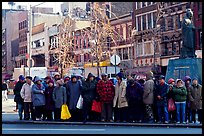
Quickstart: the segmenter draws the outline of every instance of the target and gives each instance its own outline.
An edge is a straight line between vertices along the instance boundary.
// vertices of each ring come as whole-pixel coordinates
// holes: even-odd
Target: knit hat
[[[168,81],[168,84],[172,84],[170,83],[174,82],[176,81],[172,78],[171,77]]]
[[[95,76],[91,73],[89,73],[87,79],[91,78],[89,77],[93,77]]]
[[[128,81],[131,86],[135,81],[132,79],[131,79]]]
[[[149,71],[146,73],[146,78],[149,79],[151,77],[153,77],[153,72]]]
[[[161,75],[160,74],[159,80],[164,79],[165,81],[165,76]]]
[[[123,76],[124,75],[120,72],[115,76],[118,76],[122,81]]]
[[[32,80],[32,77],[30,76],[26,76],[26,79],[28,79]]]
[[[177,83],[180,81],[183,81],[181,79],[177,79],[176,82]],[[182,82],[182,83],[183,83],[184,82]]]
[[[71,79],[76,78],[78,77],[74,74],[75,75],[71,75]]]
[[[63,85],[63,81],[61,80],[57,80],[56,84],[57,82],[59,85]]]
[[[55,73],[54,76],[55,77],[56,76],[60,76],[60,74],[59,73]]]
[[[34,82],[41,81],[42,81],[40,77],[36,76]]]
[[[191,83],[191,80],[190,76],[185,76],[184,78],[184,82],[187,82],[189,80]]]
[[[25,80],[25,77],[22,75],[20,75],[19,78],[19,80]]]
[[[50,76],[46,76],[45,79],[45,80],[50,79],[52,78]]]
[[[51,83],[55,84],[54,83],[54,82],[51,78],[48,82],[48,84]]]
[[[191,81],[198,80],[197,78],[193,78],[193,80]]]
[[[107,74],[106,73],[102,73],[101,76],[107,76]]]

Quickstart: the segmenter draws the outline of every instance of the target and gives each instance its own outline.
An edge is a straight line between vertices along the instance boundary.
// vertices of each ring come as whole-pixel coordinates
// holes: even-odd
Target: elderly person
[[[127,99],[126,96],[126,85],[127,87],[126,81],[122,80],[123,75],[121,74],[123,73],[118,73],[116,77],[116,78],[118,81],[115,86],[115,94],[113,102],[114,112],[114,118],[116,122],[125,122],[127,121],[128,105]]]
[[[198,114],[198,120],[202,125],[202,85],[198,84],[198,82],[197,78],[194,78],[193,81],[192,85],[190,86],[188,95],[190,103],[190,107],[192,111],[192,120],[195,124],[196,122],[196,114]]]
[[[186,88],[183,84],[183,81],[181,79],[177,79],[176,81],[176,85],[177,86],[173,87],[173,91],[175,100],[176,107],[177,117],[177,123],[186,123],[185,121],[186,111],[185,113],[186,104],[186,100],[187,92]]]
[[[22,120],[23,106],[23,101],[24,101],[20,94],[22,87],[25,82],[25,77],[22,75],[19,76],[19,81],[17,82],[13,91],[14,91],[14,96],[15,94],[14,100],[17,104],[18,105],[18,109],[19,119]]]
[[[32,100],[31,93],[32,95],[32,84],[33,86],[32,78],[31,76],[27,76],[26,78],[26,82],[22,87],[20,94],[21,96],[24,100],[24,120],[29,120],[30,118],[30,112],[31,114],[32,120],[34,120],[34,114]]]
[[[144,112],[143,105],[143,88],[138,82],[133,80],[132,78],[130,81],[129,79],[129,83],[126,88],[126,96],[128,101],[129,115],[129,121],[132,122],[142,122],[143,116],[143,110]]]
[[[144,85],[143,101],[145,105],[147,116],[147,120],[149,123],[153,123],[154,122],[153,115],[153,110],[154,94],[153,94],[155,83],[154,85],[153,77],[153,73],[150,71],[146,73],[146,81]]]
[[[167,104],[167,94],[168,88],[169,88],[167,83],[165,82],[165,78],[162,74],[159,78],[159,85],[157,86],[156,95],[157,105],[158,111],[158,115],[159,119],[158,123],[162,123],[163,122],[163,118],[165,119],[165,123],[169,123],[169,118]]]
[[[99,100],[101,103],[102,110],[101,115],[101,121],[104,122],[106,121],[113,122],[113,116],[112,118],[113,111],[113,107],[114,91],[115,89],[113,84],[108,78],[106,73],[102,73],[101,75],[102,79],[98,81],[96,91],[97,89],[98,96],[99,94]]]
[[[72,121],[81,121],[82,119],[81,112],[82,112],[81,110],[76,108],[77,103],[79,98],[81,94],[81,88],[82,90],[81,82],[77,80],[77,79],[76,75],[72,75],[71,78],[71,80],[67,82],[66,88],[68,101],[67,102],[71,115],[72,115],[71,120]]]
[[[54,117],[55,121],[59,121],[61,117],[61,108],[63,104],[66,104],[67,100],[66,88],[64,87],[63,86],[63,81],[59,79],[60,80],[57,80],[56,84],[57,84],[53,91],[53,99],[55,104],[55,108]]]
[[[36,76],[34,81],[34,85],[32,87],[32,96],[33,106],[35,107],[36,121],[42,120],[41,119],[43,114],[43,119],[45,116],[45,98],[44,91],[45,93],[45,88],[41,82],[43,81],[37,76]]]
[[[92,105],[94,98],[95,100],[96,94],[96,83],[97,83],[94,79],[94,75],[91,73],[89,73],[87,78],[86,81],[82,81],[82,89],[83,105],[83,122],[85,122],[89,119],[90,121],[91,111]]]

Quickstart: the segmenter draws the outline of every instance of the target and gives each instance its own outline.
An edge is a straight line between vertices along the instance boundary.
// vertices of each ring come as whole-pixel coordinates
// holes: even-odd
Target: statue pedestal
[[[167,83],[169,78],[173,78],[174,80],[178,79],[178,78],[183,80],[185,76],[189,76],[192,78],[190,79],[196,78],[198,79],[198,83],[201,84],[202,84],[202,59],[200,58],[188,58],[182,59],[178,58],[180,59],[169,60],[169,62],[167,68],[165,81],[166,81]]]

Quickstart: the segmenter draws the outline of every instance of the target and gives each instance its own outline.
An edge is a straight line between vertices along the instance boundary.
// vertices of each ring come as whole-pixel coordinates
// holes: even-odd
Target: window
[[[143,15],[142,18],[142,27],[143,29],[141,30],[146,30],[146,15]]]
[[[151,42],[146,42],[148,43],[144,43],[144,54],[147,55],[152,55],[154,50],[153,48],[153,44],[152,46]]]
[[[82,47],[82,40],[80,38],[80,50]]]
[[[128,48],[123,48],[123,59],[128,59]]]
[[[142,2],[142,8],[146,6],[146,2]]]
[[[143,47],[142,43],[138,43],[137,50],[136,48],[137,54],[137,56],[139,56],[143,55]]]
[[[151,2],[147,2],[147,6],[151,5]]]
[[[153,14],[153,28],[155,28],[156,24],[156,22],[157,16],[155,11]]]
[[[148,29],[151,29],[152,27],[151,14],[147,14],[148,18]]]
[[[128,35],[129,39],[132,35],[132,26],[130,24],[128,27],[128,33],[129,37]]]
[[[141,16],[138,16],[138,20],[137,18],[138,22],[137,21],[138,24],[138,31],[141,31]]]
[[[141,2],[137,2],[137,9],[141,8]]]
[[[121,49],[118,49],[117,51],[119,56],[122,58],[122,53]]]
[[[123,39],[127,40],[126,39],[126,27],[123,27]]]
[[[83,45],[85,49],[86,47],[86,39],[84,39],[84,45]]]
[[[168,22],[168,30],[173,30],[174,28],[173,23],[174,25],[173,21],[173,17],[171,17],[173,16],[169,17]]]

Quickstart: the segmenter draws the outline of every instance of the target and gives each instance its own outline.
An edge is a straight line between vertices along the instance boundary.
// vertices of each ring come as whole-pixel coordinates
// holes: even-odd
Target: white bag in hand
[[[83,99],[81,95],[80,96],[77,103],[76,108],[81,109],[83,108]]]

